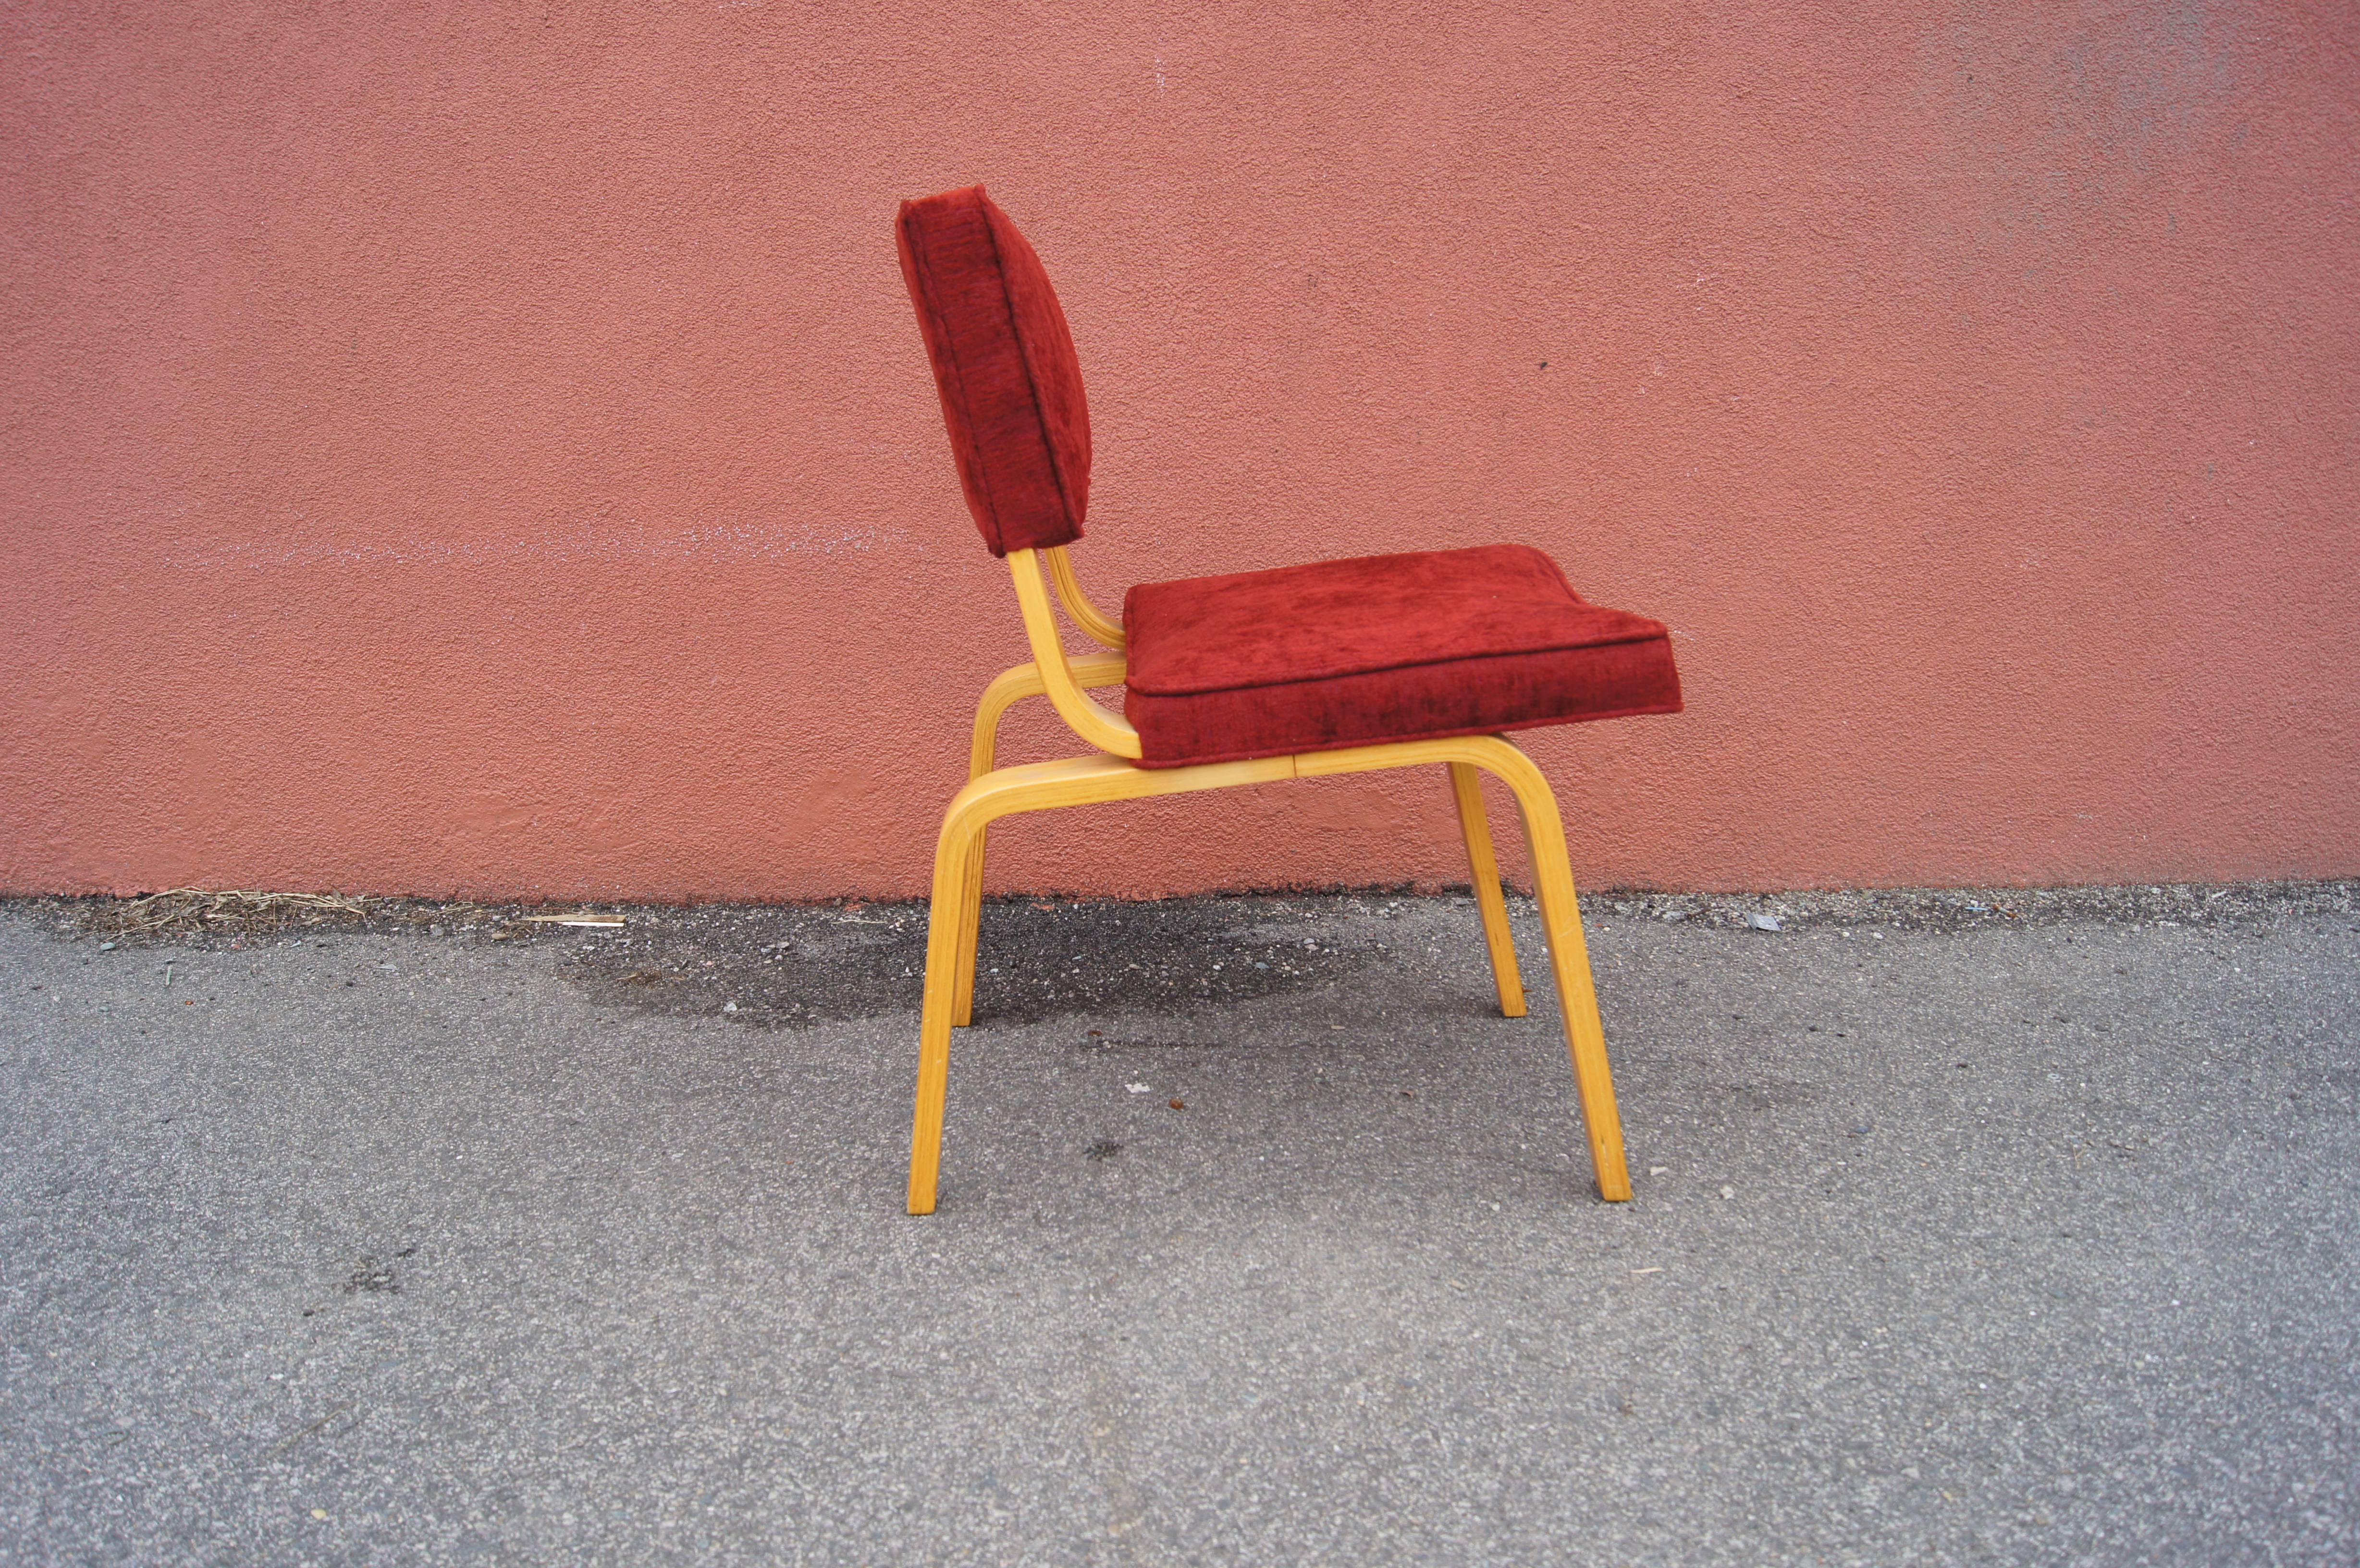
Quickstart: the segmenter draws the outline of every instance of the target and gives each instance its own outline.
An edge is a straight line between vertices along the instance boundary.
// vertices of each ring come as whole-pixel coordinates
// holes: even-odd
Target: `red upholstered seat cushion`
[[[1042,264],[1023,237],[978,185],[901,203],[896,228],[901,266],[932,365],[966,499],[992,553],[1065,544],[1082,536],[1092,452],[1084,389],[1069,328]]]
[[[1142,739],[1142,766],[1159,768],[1680,710],[1681,695],[1666,628],[1658,621],[1582,601],[1547,555],[1524,546],[1498,546],[1343,560],[1267,572],[1137,585],[1126,596],[1127,668],[1125,713]]]

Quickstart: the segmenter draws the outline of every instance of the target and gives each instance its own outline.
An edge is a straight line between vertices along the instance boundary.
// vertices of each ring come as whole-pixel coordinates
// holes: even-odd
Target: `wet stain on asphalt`
[[[1165,901],[994,900],[982,909],[975,1001],[975,1023],[1033,1023],[1061,1017],[1228,1004],[1333,984],[1389,952],[1381,936],[1336,937],[1338,916],[1371,910],[1367,900],[1325,896],[1236,896]],[[794,1028],[918,1009],[927,941],[926,904],[775,908],[710,906],[635,912],[630,926],[614,935],[557,938],[571,949],[557,972],[602,1004],[672,1016],[721,1016],[760,1028]]]

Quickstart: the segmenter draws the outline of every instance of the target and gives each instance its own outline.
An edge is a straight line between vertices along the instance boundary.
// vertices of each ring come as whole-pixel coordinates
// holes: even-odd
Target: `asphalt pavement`
[[[1471,902],[1385,893],[989,907],[976,1026],[956,1038],[940,1211],[902,1214],[923,908],[628,909],[620,931],[517,925],[512,911],[415,905],[329,931],[108,941],[71,901],[0,903],[0,1560],[11,1563],[2355,1563],[2360,1546],[2360,887],[1717,898],[1599,896],[1586,909],[1637,1193],[1628,1205],[1596,1198],[1533,914],[1515,904],[1532,1017],[1498,1017]]]

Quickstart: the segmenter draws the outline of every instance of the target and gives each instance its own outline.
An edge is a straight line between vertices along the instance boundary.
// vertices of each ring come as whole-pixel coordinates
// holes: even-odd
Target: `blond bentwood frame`
[[[1558,810],[1546,779],[1522,752],[1496,735],[1394,743],[1244,761],[1145,770],[1132,763],[1142,754],[1137,732],[1085,693],[1124,681],[1123,632],[1082,594],[1065,549],[1012,551],[1008,558],[1034,660],[1004,672],[987,688],[975,718],[968,783],[951,802],[940,830],[934,874],[908,1198],[911,1214],[930,1214],[935,1204],[951,1032],[970,1021],[988,825],[1000,817],[1072,805],[1139,799],[1260,782],[1434,764],[1448,766],[1502,1012],[1521,1018],[1525,1007],[1481,794],[1480,773],[1490,772],[1508,788],[1517,803],[1531,854],[1544,930],[1599,1189],[1608,1201],[1627,1201],[1631,1193],[1607,1056]],[[1044,694],[1063,719],[1100,755],[994,769],[998,723],[1014,702]],[[1042,555],[1057,595],[1078,627],[1113,653],[1074,659],[1064,649],[1043,578]]]

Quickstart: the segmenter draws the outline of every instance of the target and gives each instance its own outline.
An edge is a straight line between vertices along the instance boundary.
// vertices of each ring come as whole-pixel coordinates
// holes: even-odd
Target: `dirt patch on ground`
[[[548,955],[558,973],[603,1004],[666,1015],[724,1015],[756,1027],[790,1028],[918,1008],[929,915],[924,903],[618,907],[523,905],[181,889],[138,898],[27,898],[12,904],[70,941],[214,950],[306,939],[330,929],[508,945]],[[1335,984],[1363,964],[1393,961],[1393,921],[1455,904],[1474,933],[1472,903],[1464,894],[1362,890],[1299,894],[1232,894],[1148,901],[1008,898],[984,905],[976,1000],[978,1024],[1155,1010],[1169,1014]],[[2123,926],[2265,927],[2296,915],[2360,913],[2360,880],[2331,882],[2006,889],[1884,889],[1719,896],[1601,890],[1584,898],[1586,917],[1790,930],[1830,925],[1944,931],[2089,922]],[[607,924],[568,927],[550,916],[601,914]],[[1100,1036],[1090,1043],[1108,1051],[1142,1042]],[[1532,905],[1518,896],[1511,907],[1525,920]]]
[[[334,894],[181,888],[131,898],[91,900],[82,921],[87,930],[108,937],[149,939],[211,934],[254,934],[293,930],[344,929],[365,924],[370,912],[368,900]]]
[[[1757,915],[1797,927],[1882,925],[1893,929],[1953,931],[2001,926],[2070,923],[2223,925],[2273,921],[2295,914],[2351,913],[2360,909],[2360,880],[2215,885],[2142,885],[2041,888],[1813,890],[1736,895],[1603,892],[1585,897],[1585,912],[1673,921],[1688,920],[1744,928]]]

